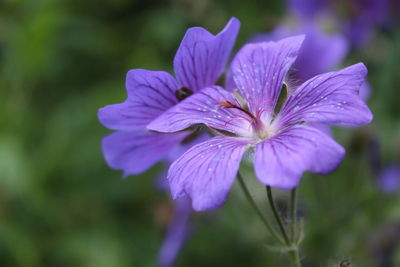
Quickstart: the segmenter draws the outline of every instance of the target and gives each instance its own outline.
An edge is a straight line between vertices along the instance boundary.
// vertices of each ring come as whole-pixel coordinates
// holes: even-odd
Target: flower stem
[[[282,239],[276,232],[267,220],[258,207],[251,195],[244,181],[242,176],[239,171],[237,175],[239,182],[239,183],[248,201],[251,205],[267,229],[270,233],[276,240],[282,244],[286,244],[285,243]]]
[[[273,197],[271,187],[267,185],[266,189],[270,205],[279,227],[281,231],[287,246],[287,250],[290,257],[291,263],[293,267],[301,267],[298,245],[295,241],[295,231],[296,217],[295,219],[296,211],[296,192],[294,188],[291,193],[291,208],[290,206],[291,223],[290,228],[291,236],[290,241],[288,235],[277,210]]]
[[[292,250],[289,252],[291,260],[291,263],[293,267],[301,267],[301,263],[299,253],[297,246],[296,245],[296,249]]]
[[[275,204],[272,194],[272,191],[270,186],[266,186],[267,193],[269,202],[270,205],[276,220],[281,231],[283,237],[287,246],[290,246],[291,243],[290,242],[284,226],[277,210]]]
[[[297,200],[296,193],[297,191],[295,187],[291,192],[291,196],[290,213],[291,222],[290,225],[290,232],[291,242],[294,243],[296,239],[296,226],[297,220],[296,216],[297,204]]]
[[[291,219],[290,224],[291,238],[291,242],[295,249],[291,252],[291,257],[292,265],[296,267],[301,267],[301,264],[299,252],[299,244],[300,232],[296,233],[296,228],[297,220],[296,214],[297,210],[297,188],[293,188],[291,192],[291,196],[290,215]],[[296,238],[296,234],[298,235],[298,238]]]

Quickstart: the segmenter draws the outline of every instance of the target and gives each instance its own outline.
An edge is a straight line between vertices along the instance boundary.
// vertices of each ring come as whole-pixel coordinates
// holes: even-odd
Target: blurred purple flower
[[[168,109],[174,106],[187,96],[198,92],[205,87],[215,84],[223,71],[237,36],[240,24],[236,18],[232,18],[223,30],[217,35],[213,35],[201,27],[195,27],[188,30],[185,35],[174,59],[174,69],[177,79],[166,72],[138,69],[130,70],[127,75],[126,84],[128,97],[124,103],[110,105],[99,109],[98,116],[101,123],[108,128],[117,131],[105,137],[102,143],[103,154],[109,166],[114,169],[120,169],[124,171],[124,176],[143,172],[160,160],[168,156],[169,152],[189,136],[191,132],[183,132],[171,134],[163,134],[152,132],[146,129],[147,124]]]
[[[400,166],[398,165],[394,165],[394,164],[387,167],[382,170],[381,171],[378,177],[378,185],[383,192],[388,193],[393,193],[399,190],[400,188]]]
[[[313,19],[320,14],[328,9],[329,0],[287,0],[289,9],[292,12],[297,16],[302,17],[308,19]]]
[[[383,26],[388,21],[389,13],[389,0],[350,0],[346,1],[328,0],[288,0],[288,5],[291,12],[305,20],[317,20],[323,17],[327,17],[334,18],[338,26],[342,28],[342,32],[350,39],[351,43],[357,46],[363,45],[370,40],[373,30],[378,26]]]
[[[158,262],[160,266],[165,267],[173,266],[175,259],[188,236],[190,232],[191,228],[189,223],[190,215],[192,214],[192,210],[190,198],[186,197],[183,197],[175,200],[174,211],[173,217],[168,227],[167,233],[162,246],[159,252],[158,257]]]
[[[158,265],[164,267],[173,266],[176,259],[180,251],[192,229],[189,221],[193,210],[191,206],[191,201],[189,197],[184,197],[174,200],[174,207],[171,220],[168,225],[163,243],[158,253]],[[164,191],[169,191],[169,187],[167,179],[166,180],[167,172],[162,171],[155,181],[155,185],[157,189]]]
[[[232,63],[230,73],[238,90],[231,92],[216,86],[210,87],[195,95],[189,97],[164,113],[148,125],[149,129],[166,132],[176,132],[187,128],[195,124],[202,123],[215,130],[219,136],[195,146],[187,151],[171,165],[168,175],[173,198],[190,195],[194,210],[204,210],[216,208],[223,204],[238,171],[242,156],[248,148],[255,148],[254,166],[257,178],[262,184],[289,190],[297,185],[303,172],[308,171],[324,174],[331,172],[339,165],[344,155],[344,149],[329,136],[307,124],[316,123],[356,126],[364,125],[372,120],[372,113],[362,100],[358,98],[359,89],[363,82],[367,71],[364,65],[359,63],[336,72],[322,74],[312,78],[296,88],[291,88],[287,81],[288,71],[296,59],[305,36],[297,36],[274,42],[248,44],[239,51]],[[283,98],[286,92],[288,97]]]
[[[349,6],[349,11],[350,15],[344,26],[346,30],[345,32],[349,37],[353,44],[359,46],[364,44],[370,40],[373,31],[376,26],[382,26],[388,21],[389,11],[389,0],[351,0]]]

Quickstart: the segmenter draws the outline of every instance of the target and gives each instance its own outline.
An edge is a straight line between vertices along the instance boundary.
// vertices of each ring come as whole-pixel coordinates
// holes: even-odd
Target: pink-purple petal
[[[329,136],[312,127],[301,125],[297,125],[284,130],[272,137],[256,145],[254,165],[256,175],[259,181],[266,185],[283,189],[291,189],[297,186],[304,171],[310,171],[322,174],[326,174],[332,171],[339,165],[343,158],[345,153],[344,149]]]
[[[362,63],[359,63],[338,71],[319,75],[305,82],[295,91],[288,98],[282,109],[277,120],[281,125],[290,125],[304,121],[309,122],[348,126],[360,126],[369,123],[372,119],[372,114],[367,105],[360,99],[359,94],[360,87],[363,85],[367,69]]]
[[[250,141],[237,138],[223,137],[217,137],[195,146],[190,149],[171,165],[168,174],[168,179],[170,184],[172,195],[175,199],[184,195],[191,196],[193,208],[198,211],[217,208],[224,203],[238,171],[243,154]]]
[[[149,168],[167,155],[172,148],[183,140],[188,133],[163,134],[146,131],[142,130],[143,131],[121,131],[115,132],[103,138],[102,143],[102,148],[105,159],[109,166],[114,169],[123,170],[124,176],[133,175],[141,173]]]
[[[187,98],[164,113],[148,125],[148,129],[161,132],[174,132],[182,130],[196,124],[205,124],[210,127],[231,132],[233,133],[242,134],[251,130],[251,119],[244,113],[236,109],[219,108],[219,107],[223,101],[229,101],[234,102],[236,101],[230,92],[227,91],[220,87],[215,86],[204,89],[200,92],[193,95]]]
[[[151,71],[140,69],[134,69],[127,72],[126,85],[128,97],[124,103],[109,105],[98,110],[98,115],[99,121],[108,128],[116,130],[133,130],[144,129],[147,124],[158,116],[163,112],[178,102],[175,96],[175,91],[178,87],[176,81],[169,73],[161,71]]]
[[[240,24],[239,20],[235,18],[231,19],[222,31],[218,35],[213,35],[201,27],[194,27],[188,30],[185,35],[178,50],[174,60],[174,70],[180,86],[185,87],[195,92],[199,91],[205,87],[210,86],[215,84],[223,71],[237,36],[239,30]]]
[[[284,39],[277,42],[265,42],[245,45],[237,54],[232,63],[231,68],[233,78],[237,87],[240,91],[242,95],[247,101],[250,110],[255,114],[261,110],[272,112],[276,103],[286,75],[293,62],[296,60],[299,50],[304,39],[304,35]]]

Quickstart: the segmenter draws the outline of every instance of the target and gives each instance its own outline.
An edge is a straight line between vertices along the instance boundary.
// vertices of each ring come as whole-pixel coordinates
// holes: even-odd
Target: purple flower
[[[389,15],[389,0],[352,0],[349,6],[348,10],[350,14],[348,20],[346,20],[344,25],[345,29],[345,32],[354,45],[358,46],[362,45],[366,43],[371,39],[373,31],[376,26],[384,26],[385,23],[387,23]]]
[[[147,124],[186,97],[194,93],[198,93],[201,89],[215,84],[222,73],[234,44],[240,24],[236,18],[232,18],[223,30],[217,35],[213,35],[201,27],[195,27],[188,30],[185,35],[174,59],[174,68],[176,79],[167,72],[138,69],[131,70],[127,73],[126,84],[128,97],[123,103],[110,105],[99,109],[98,116],[101,123],[108,128],[117,131],[105,137],[102,143],[103,154],[109,166],[114,169],[120,169],[124,171],[124,176],[143,172],[160,160],[166,158],[170,152],[186,138],[190,135],[190,131],[171,134],[163,134],[152,132],[146,129]]]
[[[335,125],[361,126],[372,121],[372,113],[362,100],[358,97],[359,89],[363,82],[367,71],[362,62],[336,72],[325,73],[312,78],[293,90],[287,82],[288,71],[298,55],[304,36],[297,36],[274,42],[248,44],[239,51],[232,63],[230,71],[237,89],[231,92],[216,86],[210,87],[195,95],[189,97],[163,114],[148,125],[149,129],[165,132],[176,132],[198,123],[202,123],[215,130],[219,135],[188,150],[172,164],[169,170],[168,177],[173,197],[177,198],[186,195],[190,195],[194,210],[204,210],[216,208],[223,204],[234,181],[243,155],[247,149],[254,149],[254,166],[256,176],[262,184],[284,189],[290,189],[297,186],[303,172],[308,171],[323,174],[333,171],[340,163],[344,155],[344,149],[329,136],[307,124],[312,123],[321,123]]]
[[[393,164],[383,169],[379,175],[378,180],[378,184],[382,191],[386,193],[393,193],[399,190],[400,188],[400,166],[396,165]]]

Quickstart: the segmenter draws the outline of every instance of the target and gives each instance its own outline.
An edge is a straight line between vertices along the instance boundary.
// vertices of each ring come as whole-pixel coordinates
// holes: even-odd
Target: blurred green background
[[[124,85],[126,72],[133,68],[171,71],[173,56],[187,28],[199,24],[214,33],[219,32],[231,16],[237,16],[243,23],[235,49],[244,44],[253,33],[270,31],[286,13],[284,3],[278,0],[271,1],[111,0],[96,1],[58,0],[2,0],[0,6],[0,266],[122,266],[156,266],[156,258],[173,208],[169,196],[155,188],[155,178],[163,166],[159,165],[140,176],[121,179],[122,173],[110,169],[103,160],[100,146],[101,138],[109,132],[97,121],[97,109],[108,104],[120,102],[126,98]],[[375,116],[373,124],[357,130],[337,130],[336,137],[348,149],[345,161],[336,172],[326,177],[306,174],[300,186],[300,213],[304,216],[306,237],[301,248],[305,266],[339,266],[340,260],[349,259],[354,266],[400,266],[400,193],[384,194],[377,188],[375,175],[371,170],[372,143],[378,141],[384,164],[400,159],[400,78],[399,74],[400,52],[400,29],[396,27],[380,32],[364,49],[351,52],[345,63],[350,64],[362,61],[367,64],[373,91],[369,102]],[[269,242],[267,235],[236,184],[227,203],[218,211],[195,214],[192,220],[194,230],[177,259],[177,266],[287,266],[284,256],[269,251],[266,246]],[[266,195],[249,171],[246,180],[259,201],[265,205]],[[283,202],[286,196],[277,194]]]

